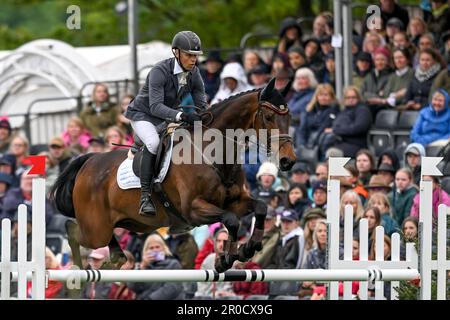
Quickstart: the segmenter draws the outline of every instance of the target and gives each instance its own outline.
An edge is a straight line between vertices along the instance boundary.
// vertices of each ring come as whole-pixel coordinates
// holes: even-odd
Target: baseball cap
[[[91,258],[98,259],[104,259],[108,257],[109,255],[109,248],[107,245],[106,247],[102,247],[94,250],[90,253],[89,257]]]
[[[312,183],[312,187],[313,193],[318,189],[323,189],[321,190],[327,191],[327,181],[325,180],[317,180]]]
[[[0,182],[6,183],[8,186],[11,185],[11,184],[13,180],[11,175],[3,172],[0,172]]]
[[[101,145],[105,145],[105,142],[103,138],[101,137],[92,137],[94,138],[90,138],[88,141],[89,144],[96,143]]]
[[[6,119],[2,119],[1,121],[0,119],[0,128],[4,128],[10,131],[10,133],[12,129],[11,128],[10,122]]]
[[[15,161],[15,159],[14,161],[15,156],[11,154],[6,154],[0,157],[0,165],[2,164],[6,164],[12,166],[14,165]]]
[[[387,22],[386,26],[392,26],[397,27],[402,30],[404,29],[404,24],[400,19],[396,17],[391,17]]]
[[[307,164],[303,162],[296,162],[292,168],[291,171],[291,173],[302,172],[302,173],[306,173],[310,174],[310,172],[309,168]]]
[[[65,147],[65,145],[64,140],[60,137],[55,137],[50,140],[49,145],[51,147],[57,147],[61,148]]]
[[[414,154],[418,156],[420,156],[421,155],[419,150],[415,147],[411,147],[406,153],[407,154],[412,153],[410,154]]]
[[[293,210],[287,209],[286,209],[281,212],[281,220],[296,221],[299,219],[299,216],[297,212]]]

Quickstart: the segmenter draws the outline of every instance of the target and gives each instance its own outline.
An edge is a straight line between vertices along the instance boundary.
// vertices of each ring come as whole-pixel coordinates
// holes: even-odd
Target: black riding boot
[[[146,216],[154,216],[156,212],[156,209],[151,199],[152,183],[154,175],[153,169],[154,170],[156,155],[150,153],[146,147],[144,147],[140,167],[141,193],[139,214]]]

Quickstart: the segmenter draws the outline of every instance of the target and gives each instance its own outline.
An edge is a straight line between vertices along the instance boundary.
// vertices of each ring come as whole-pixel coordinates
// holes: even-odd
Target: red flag
[[[27,164],[32,166],[28,174],[36,174],[45,175],[45,169],[46,157],[45,155],[43,156],[28,156],[28,157],[24,159],[23,164]]]

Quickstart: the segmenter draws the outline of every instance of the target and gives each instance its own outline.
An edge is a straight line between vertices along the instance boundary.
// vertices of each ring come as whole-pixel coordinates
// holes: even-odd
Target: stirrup
[[[150,197],[148,195],[143,201],[141,200],[139,211],[139,214],[145,216],[155,216],[156,214],[156,209]],[[146,207],[151,206],[150,210],[146,211],[143,211],[144,207]],[[153,210],[151,210],[152,207]],[[150,208],[146,208],[148,209]]]

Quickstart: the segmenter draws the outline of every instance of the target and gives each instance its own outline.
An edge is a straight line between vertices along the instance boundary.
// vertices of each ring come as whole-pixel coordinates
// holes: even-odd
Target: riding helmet
[[[194,32],[190,31],[182,31],[177,33],[174,37],[172,41],[172,48],[175,49],[179,49],[190,54],[195,54],[199,55],[203,53],[201,49],[201,41],[199,37]]]

